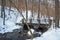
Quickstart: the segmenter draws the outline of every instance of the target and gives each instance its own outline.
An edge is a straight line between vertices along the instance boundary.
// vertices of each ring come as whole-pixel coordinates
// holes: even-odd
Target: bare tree
[[[40,26],[40,0],[39,0],[38,5],[38,23]]]
[[[2,5],[0,6],[2,6],[1,13],[1,17],[3,17],[3,25],[5,25],[5,6],[6,0],[0,0],[2,1]]]
[[[8,15],[10,16],[11,4],[11,2],[9,2],[9,14]]]
[[[27,4],[27,0],[25,0],[26,10],[26,23],[28,20],[28,15]]]
[[[48,0],[43,0],[43,3],[45,7],[47,12],[48,20],[49,24],[47,25],[46,26],[50,25],[49,26],[50,28],[51,24],[50,17],[48,5]]]
[[[33,0],[32,1],[32,18],[33,16]]]
[[[55,27],[59,27],[59,0],[55,0]]]

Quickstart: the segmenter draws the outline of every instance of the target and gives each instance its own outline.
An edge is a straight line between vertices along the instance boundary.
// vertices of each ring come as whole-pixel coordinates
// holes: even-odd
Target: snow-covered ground
[[[14,11],[10,11],[10,16],[9,14],[8,16],[9,12],[8,8],[5,8],[6,17],[5,18],[5,25],[3,25],[3,18],[0,17],[0,29],[0,33],[13,32],[14,29],[18,29],[22,27],[14,24],[16,23],[17,21],[19,16],[20,15],[16,13],[19,13],[15,11],[17,10],[11,9]],[[1,6],[0,8],[0,15],[1,17]],[[20,18],[21,18],[21,17],[20,16]],[[19,21],[20,21],[20,20],[19,19]]]
[[[40,36],[42,37],[37,37],[32,40],[60,40],[60,28],[55,29],[51,29],[51,27],[47,32],[43,33],[44,34]]]

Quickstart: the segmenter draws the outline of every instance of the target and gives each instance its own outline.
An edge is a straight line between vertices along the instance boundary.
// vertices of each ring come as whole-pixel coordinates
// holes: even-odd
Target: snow
[[[46,32],[40,37],[37,37],[32,40],[60,40],[60,28],[56,28],[58,29],[51,29],[53,30],[50,29]]]
[[[34,29],[30,29],[32,33],[33,34],[35,30]],[[28,31],[28,35],[31,35],[30,31]]]
[[[0,17],[0,34],[1,32],[2,34],[8,32],[13,32],[14,29],[20,29],[22,27],[14,24],[18,21],[17,20],[18,16],[20,19],[22,17],[19,17],[21,15],[17,14],[19,12],[15,9],[14,11],[13,7],[11,12],[10,10],[10,15],[8,15],[9,13],[8,7],[6,8],[5,9],[6,16],[5,19],[5,25],[3,25],[3,18]],[[1,17],[1,6],[0,8],[0,15]]]
[[[7,20],[9,21],[5,21],[5,25],[3,25],[3,21],[1,17],[0,19],[0,33],[3,33],[1,34],[8,32],[13,32],[14,29],[19,29],[21,27],[16,25],[15,24],[15,23],[11,21]]]

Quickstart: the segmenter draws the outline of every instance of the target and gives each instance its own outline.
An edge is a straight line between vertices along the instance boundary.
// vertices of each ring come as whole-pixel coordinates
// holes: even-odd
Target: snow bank
[[[21,27],[16,25],[15,24],[15,23],[11,21],[7,20],[5,21],[5,25],[3,25],[3,20],[4,19],[0,18],[0,33],[12,32],[13,32],[14,29],[19,29]]]
[[[18,29],[22,27],[20,26],[15,25],[15,24],[18,20],[17,21],[18,15],[20,19],[20,16],[17,10],[15,9],[16,10],[12,9],[14,11],[10,11],[10,16],[9,14],[8,16],[9,12],[8,8],[5,8],[5,14],[6,12],[5,16],[6,14],[5,21],[5,25],[3,25],[3,18],[0,17],[0,33],[3,33],[1,34],[8,32],[13,32],[14,29]],[[0,8],[0,13],[1,11],[1,6]],[[0,15],[1,17],[1,12]],[[17,15],[17,13],[18,13],[18,14]]]
[[[41,37],[37,37],[32,40],[60,40],[60,29],[53,29],[51,30],[52,29],[49,30],[42,35]]]

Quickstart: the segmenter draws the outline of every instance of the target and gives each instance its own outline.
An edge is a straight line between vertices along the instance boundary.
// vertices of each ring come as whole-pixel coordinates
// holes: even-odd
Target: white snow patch
[[[56,29],[49,30],[42,35],[41,37],[37,37],[32,40],[60,40],[60,28]]]
[[[33,35],[34,32],[34,29],[30,29]],[[30,31],[28,31],[28,35],[31,35]]]

